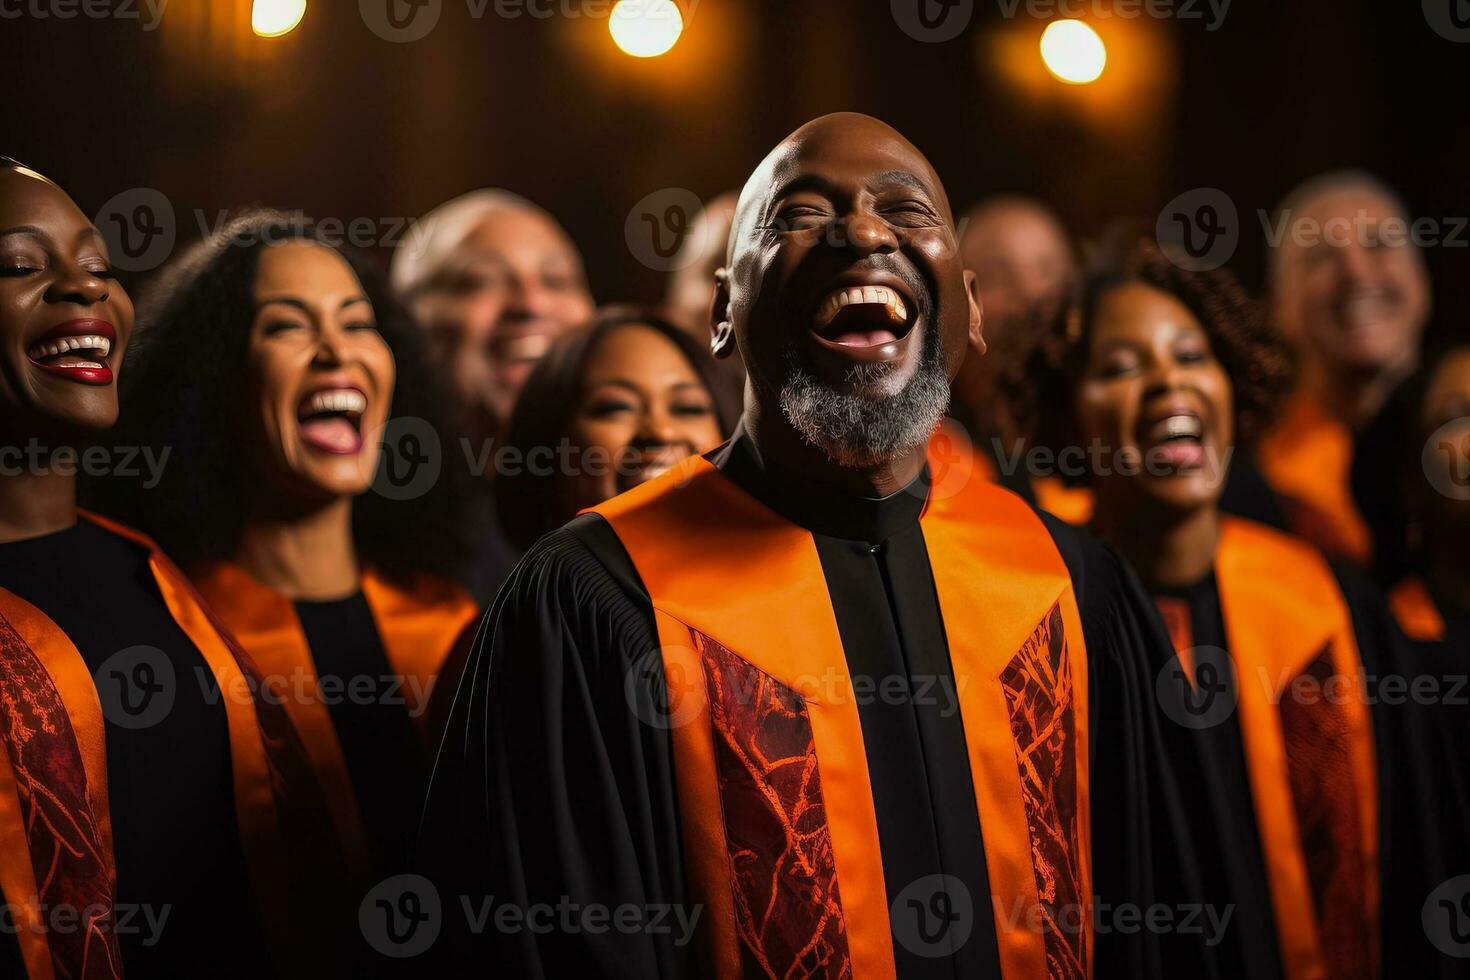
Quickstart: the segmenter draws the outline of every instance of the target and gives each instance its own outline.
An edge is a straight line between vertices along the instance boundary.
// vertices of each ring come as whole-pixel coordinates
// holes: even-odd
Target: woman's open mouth
[[[818,342],[829,349],[860,357],[866,353],[895,352],[897,346],[912,330],[916,319],[911,310],[911,303],[895,289],[885,285],[856,285],[836,288],[818,305],[812,321],[811,332]]]
[[[1153,419],[1142,427],[1139,442],[1148,458],[1174,471],[1190,471],[1202,468],[1205,463],[1204,426],[1200,417],[1191,410],[1175,409]]]
[[[111,384],[115,378],[107,362],[116,341],[116,331],[112,324],[102,320],[86,319],[67,322],[53,329],[27,349],[27,355],[33,364],[50,374],[84,384],[99,385]]]
[[[301,437],[309,446],[333,455],[357,455],[363,447],[361,420],[369,401],[361,390],[351,387],[317,389],[307,394],[298,405],[298,420]]]

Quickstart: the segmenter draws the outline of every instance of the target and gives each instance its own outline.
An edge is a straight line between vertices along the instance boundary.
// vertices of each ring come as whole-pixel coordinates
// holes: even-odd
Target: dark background
[[[1093,86],[1064,86],[1042,70],[1035,43],[1047,21],[997,0],[977,0],[965,33],[947,43],[921,43],[901,30],[888,0],[685,0],[687,30],[672,53],[649,61],[627,57],[611,45],[602,0],[526,0],[552,15],[472,18],[466,0],[445,0],[437,28],[417,43],[389,43],[367,29],[356,0],[311,0],[302,26],[282,39],[256,39],[248,28],[250,0],[171,0],[155,31],[126,18],[59,20],[51,0],[0,0],[0,70],[6,83],[0,149],[54,177],[93,215],[114,195],[135,187],[157,188],[174,207],[180,244],[216,223],[220,210],[255,202],[302,210],[312,218],[369,219],[382,236],[450,196],[481,186],[506,186],[544,204],[564,222],[584,252],[597,299],[659,299],[664,275],[642,264],[624,240],[624,224],[637,201],[662,188],[686,188],[705,198],[738,185],[772,143],[814,115],[838,109],[868,111],[894,124],[932,157],[958,210],[991,191],[1025,191],[1052,201],[1082,236],[1122,214],[1155,220],[1163,203],[1191,187],[1220,187],[1235,201],[1242,225],[1234,265],[1252,287],[1260,285],[1264,250],[1260,217],[1298,180],[1329,167],[1366,167],[1399,188],[1416,214],[1438,219],[1446,236],[1470,210],[1465,158],[1470,47],[1436,34],[1418,0],[1235,0],[1215,31],[1208,6],[1188,0],[1198,18],[1098,17],[1111,0],[1071,0],[1109,43],[1109,68]],[[1458,293],[1470,270],[1470,229],[1460,229],[1454,245],[1429,249],[1441,329],[1462,329],[1466,307]]]

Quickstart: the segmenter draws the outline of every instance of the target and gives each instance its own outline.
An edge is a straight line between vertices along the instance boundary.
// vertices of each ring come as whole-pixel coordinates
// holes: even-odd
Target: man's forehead
[[[897,184],[908,185],[942,199],[943,188],[928,161],[914,148],[895,134],[886,134],[881,131],[835,133],[828,131],[815,138],[788,141],[775,153],[766,184],[768,193],[779,193],[783,187],[798,182],[828,183],[838,187]]]
[[[948,204],[942,183],[924,155],[895,130],[879,120],[858,114],[844,113],[820,118],[802,127],[778,144],[754,171],[741,196],[741,212],[751,205],[768,202],[790,184],[804,181],[846,187],[905,182],[928,193],[948,213]]]
[[[1338,218],[1379,220],[1390,217],[1407,218],[1401,212],[1398,204],[1370,186],[1347,185],[1326,191],[1303,202],[1299,209],[1301,215],[1319,220]]]

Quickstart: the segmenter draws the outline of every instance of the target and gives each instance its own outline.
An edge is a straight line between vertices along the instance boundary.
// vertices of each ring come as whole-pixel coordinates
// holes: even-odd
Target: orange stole
[[[363,573],[362,589],[370,607],[393,672],[405,680],[402,690],[417,732],[426,737],[427,703],[440,668],[464,629],[478,617],[478,607],[463,589],[446,582],[423,580],[409,590],[389,582],[370,569]],[[291,600],[260,583],[237,566],[222,562],[208,565],[195,576],[196,585],[214,611],[270,679],[303,685],[305,692],[317,692],[318,679],[311,653]],[[352,866],[365,867],[368,851],[354,791],[328,707],[319,696],[293,697],[288,687],[283,698],[288,715],[302,736],[312,767],[324,789],[331,817]]]
[[[703,459],[695,456],[654,481],[595,508],[613,527],[650,592],[659,633],[692,898],[706,907],[701,940],[709,975],[734,979],[752,962],[782,975],[893,977],[895,968],[886,884],[858,707],[814,539],[743,492]],[[960,700],[994,907],[1001,967],[1007,978],[1090,976],[1092,942],[1086,655],[1077,607],[1066,568],[1042,523],[1022,500],[952,464],[945,472],[931,459],[936,478],[922,521]],[[785,838],[776,886],[752,879],[752,868],[772,870],[770,856],[748,848],[754,821],[781,825]],[[771,936],[781,899],[807,934]],[[806,775],[795,795],[785,793],[786,774],[793,765]],[[754,795],[765,809],[750,819],[733,820]],[[743,780],[730,780],[731,759],[744,763]],[[740,727],[752,697],[756,726]],[[791,882],[792,894],[779,896],[781,882]]]
[[[223,697],[230,743],[235,802],[242,842],[265,932],[284,975],[293,975],[285,951],[291,948],[292,925],[281,911],[288,908],[288,874],[277,820],[276,797],[279,775],[254,699],[231,695],[249,690],[246,672],[228,635],[222,633],[180,571],[144,535],[85,511],[81,517],[146,549],[157,586],[171,615],[203,656]],[[43,664],[66,711],[86,772],[86,792],[109,874],[114,866],[107,789],[104,723],[94,681],[79,653],[58,627],[39,610],[5,590],[0,590],[0,612]],[[22,789],[14,766],[7,757],[0,769],[0,839],[5,845],[4,859],[0,859],[0,884],[7,902],[22,910],[17,919],[33,926],[20,932],[21,951],[32,980],[55,977],[48,942],[31,907],[46,877],[27,867],[26,854],[11,845],[29,838],[26,828],[12,823],[22,813],[15,793]]]
[[[1347,426],[1328,415],[1324,409],[1305,394],[1298,393],[1289,400],[1277,425],[1264,435],[1256,447],[1257,463],[1268,485],[1282,497],[1282,505],[1293,532],[1320,548],[1324,553],[1366,565],[1372,557],[1372,534],[1353,500],[1349,481],[1353,455],[1353,435]]]
[[[1408,577],[1397,584],[1389,594],[1389,604],[1394,617],[1405,636],[1419,642],[1443,642],[1445,635],[1445,623],[1423,580],[1417,577]]]
[[[1379,892],[1376,767],[1365,682],[1350,614],[1336,581],[1319,554],[1304,543],[1253,522],[1225,518],[1215,564],[1229,649],[1238,673],[1240,726],[1287,978],[1291,980],[1377,976]]]

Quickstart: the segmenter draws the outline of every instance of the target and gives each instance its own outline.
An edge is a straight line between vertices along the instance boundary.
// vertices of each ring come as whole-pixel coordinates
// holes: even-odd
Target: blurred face
[[[1424,539],[1432,548],[1436,542],[1460,544],[1470,531],[1470,500],[1464,499],[1470,486],[1470,349],[1460,349],[1445,357],[1436,369],[1425,396],[1420,422],[1423,441],[1434,440],[1434,445],[1425,462],[1428,485],[1421,490],[1426,496]],[[1454,496],[1428,488],[1455,488]],[[1463,561],[1466,553],[1461,549],[1458,558]]]
[[[250,333],[248,369],[253,393],[258,445],[276,491],[309,503],[366,492],[378,462],[380,431],[387,418],[395,377],[393,354],[376,329],[373,310],[350,266],[333,250],[316,244],[293,243],[267,247],[261,252],[254,290],[255,316]]]
[[[725,263],[730,228],[733,221],[736,202],[735,194],[727,194],[710,201],[695,221],[685,246],[688,252],[679,256],[680,265],[671,273],[667,301],[668,311],[702,343],[707,339],[707,325],[715,288],[715,274]]]
[[[567,492],[569,512],[597,504],[661,474],[682,459],[711,450],[723,441],[711,394],[679,348],[651,327],[629,324],[606,334],[590,354],[568,436],[572,444],[584,450],[597,450],[582,469],[588,472],[574,479]],[[590,466],[593,459],[611,461],[611,466]]]
[[[1096,474],[1100,507],[1112,499],[1134,507],[1160,504],[1178,513],[1216,504],[1223,484],[1228,449],[1233,441],[1233,391],[1227,374],[1215,357],[1205,331],[1187,307],[1170,294],[1141,283],[1127,283],[1105,293],[1096,308],[1087,359],[1076,400],[1076,412],[1082,438],[1090,446],[1095,440],[1111,452],[1106,456],[1109,472]]]
[[[993,330],[998,322],[1005,323],[1057,302],[1060,298],[1073,269],[1070,247],[1062,230],[1046,212],[1036,207],[1001,205],[991,209],[983,209],[967,227],[962,242],[962,253],[966,267],[975,273],[982,306]]]
[[[1343,188],[1310,201],[1291,216],[1282,242],[1275,299],[1277,316],[1283,327],[1333,374],[1368,375],[1406,371],[1416,362],[1419,340],[1430,309],[1430,288],[1418,249],[1408,239],[1407,224],[1391,203],[1363,188]]]
[[[437,361],[454,384],[461,402],[495,423],[506,419],[529,373],[561,333],[588,320],[594,310],[580,258],[563,231],[543,213],[524,209],[501,209],[483,218],[416,303],[416,312],[433,337]]]
[[[10,438],[51,433],[65,437],[80,432],[104,430],[116,423],[118,406],[115,376],[133,325],[132,302],[113,277],[103,241],[90,222],[60,188],[28,170],[0,169],[0,395],[5,413],[0,428]]]
[[[972,293],[973,277],[963,269],[944,188],[926,158],[889,126],[868,117],[845,114],[820,119],[795,132],[761,164],[743,194],[734,232],[727,312],[765,419],[784,419],[838,466],[861,467],[892,459],[926,442],[948,403],[949,385],[970,341],[979,344],[980,311]]]

